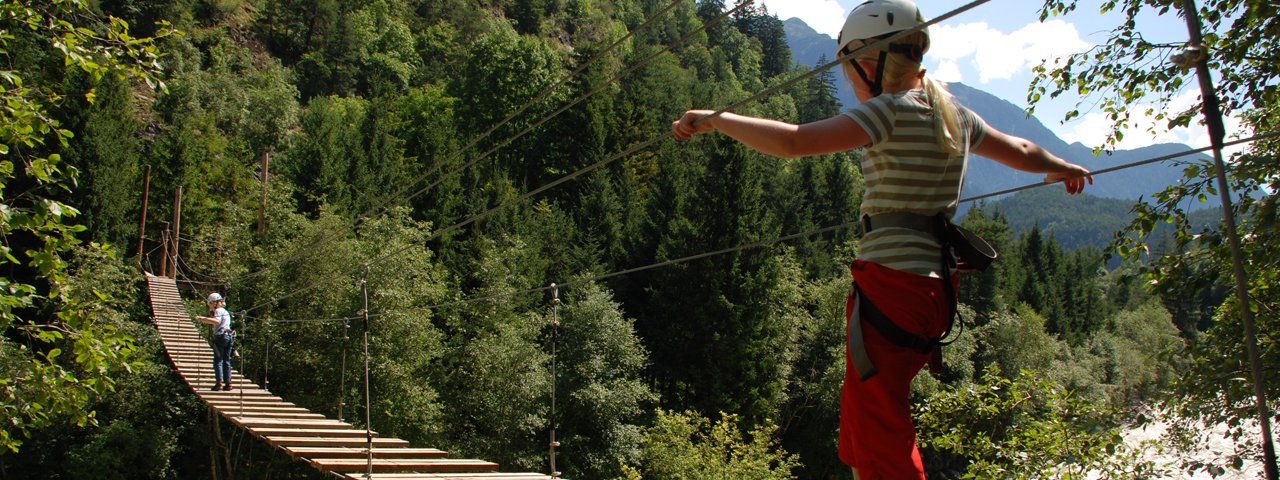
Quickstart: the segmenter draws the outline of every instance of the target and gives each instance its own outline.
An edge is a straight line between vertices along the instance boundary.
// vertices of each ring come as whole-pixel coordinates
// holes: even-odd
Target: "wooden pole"
[[[138,256],[138,267],[142,271],[143,259],[142,261],[144,244],[145,228],[147,213],[149,192],[150,166],[145,166],[144,181],[144,186],[142,200],[141,216],[139,228],[137,256]]]
[[[262,234],[265,230],[265,209],[267,201],[268,182],[269,172],[269,152],[264,151],[262,155],[261,171],[262,179],[262,186],[260,208],[258,219],[258,226],[257,233]]]
[[[162,256],[159,268],[159,276],[162,277],[168,278],[169,248],[169,222],[162,222],[163,227],[161,234]]]
[[[551,413],[549,418],[550,430],[549,450],[550,458],[550,476],[555,479],[560,478],[561,472],[557,471],[556,460],[556,449],[561,445],[556,436],[556,395],[557,367],[556,344],[560,322],[558,316],[558,309],[561,302],[558,293],[558,288],[555,283],[551,283],[552,303],[551,372]]]
[[[171,258],[171,270],[176,278],[177,264],[177,260],[179,255],[180,233],[180,224],[182,197],[183,188],[180,184],[176,190],[175,195],[174,208],[173,231],[172,237],[173,248]]]
[[[367,461],[365,479],[368,480],[372,478],[373,469],[372,456],[373,443],[371,429],[371,417],[369,352],[368,348],[369,340],[369,320],[367,286],[367,276],[369,272],[369,267],[366,263],[362,269],[359,283],[361,288],[363,307],[359,313],[363,316],[364,326],[363,339],[364,361],[364,403],[366,439],[366,455]]]
[[[1201,21],[1195,0],[1183,0],[1183,11],[1190,37],[1190,48],[1205,53],[1195,64],[1203,100],[1202,108],[1210,134],[1213,150],[1218,188],[1224,214],[1224,224],[1233,262],[1233,272],[1239,308],[1245,330],[1245,342],[1250,363],[1259,424],[1261,429],[1265,476],[1269,480],[1278,480],[1277,461],[1271,430],[1270,417],[1258,344],[1255,321],[1252,310],[1244,259],[1237,229],[1222,151],[1225,131],[1219,99],[1208,66],[1208,51],[1203,42]],[[1187,54],[1195,53],[1189,49]]]

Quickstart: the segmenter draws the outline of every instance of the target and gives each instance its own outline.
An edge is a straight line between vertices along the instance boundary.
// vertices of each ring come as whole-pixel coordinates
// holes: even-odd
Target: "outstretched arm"
[[[1033,173],[1045,173],[1044,183],[1063,182],[1068,193],[1074,195],[1083,191],[1086,183],[1092,184],[1093,180],[1088,170],[1078,165],[1067,162],[1028,140],[1018,137],[1009,135],[989,127],[982,142],[974,147],[973,153],[995,160],[1012,168]]]
[[[687,139],[697,134],[717,130],[762,153],[785,158],[816,155],[850,150],[870,143],[870,138],[863,128],[851,119],[843,115],[799,125],[776,120],[740,115],[726,112],[695,125],[696,121],[712,114],[713,110],[690,110],[672,124],[673,135],[678,139]]]
[[[193,318],[198,322],[209,325],[218,325],[219,321],[213,317],[201,316],[198,315]]]

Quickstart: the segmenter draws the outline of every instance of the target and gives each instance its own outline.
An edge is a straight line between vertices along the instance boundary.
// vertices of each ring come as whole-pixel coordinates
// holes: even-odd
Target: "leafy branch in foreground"
[[[1280,220],[1276,192],[1280,190],[1280,165],[1275,160],[1280,149],[1280,126],[1280,65],[1275,54],[1280,43],[1280,4],[1273,1],[1202,0],[1199,7],[1208,67],[1213,73],[1224,116],[1241,121],[1241,135],[1265,137],[1225,160],[1232,210],[1241,236],[1247,286],[1256,323],[1261,366],[1280,363],[1280,353],[1273,334],[1280,322],[1276,285],[1280,285]],[[1187,163],[1182,180],[1134,207],[1135,219],[1112,243],[1113,250],[1135,263],[1146,284],[1172,304],[1211,289],[1229,290],[1232,257],[1226,235],[1188,222],[1187,212],[1194,203],[1212,201],[1207,197],[1220,195],[1216,168],[1206,162]],[[1196,73],[1168,63],[1138,63],[1153,47],[1140,41],[1139,13],[1171,13],[1181,3],[1170,0],[1107,0],[1101,10],[1121,10],[1126,20],[1114,29],[1107,42],[1089,53],[1074,55],[1052,68],[1043,65],[1028,94],[1033,103],[1046,93],[1053,96],[1072,90],[1084,96],[1096,92],[1113,123],[1113,133],[1106,143],[1113,146],[1122,136],[1134,105],[1150,104],[1155,111],[1169,110],[1172,98],[1194,82],[1184,81]],[[1232,425],[1235,439],[1255,444],[1239,427],[1254,418],[1254,381],[1262,383],[1266,397],[1274,399],[1280,392],[1280,371],[1264,367],[1261,378],[1252,379],[1239,353],[1246,351],[1244,329],[1235,292],[1219,305],[1205,305],[1206,332],[1192,332],[1189,350],[1194,362],[1178,384],[1169,406],[1195,422]],[[1186,110],[1154,116],[1171,127],[1191,125],[1201,109],[1198,101]],[[1152,233],[1161,222],[1174,226],[1173,244],[1161,252],[1146,248]],[[1076,0],[1045,0],[1041,18],[1074,11]],[[1160,49],[1165,56],[1181,48]]]
[[[144,81],[153,88],[164,88],[159,79],[159,51],[152,38],[130,37],[127,23],[117,18],[98,19],[83,0],[47,0],[0,3],[0,63],[14,70],[0,70],[0,241],[0,267],[7,272],[0,279],[0,366],[7,374],[0,382],[0,417],[7,419],[0,433],[0,452],[18,450],[24,435],[64,419],[81,426],[94,423],[96,414],[87,408],[95,396],[113,389],[115,371],[129,369],[134,340],[96,318],[94,304],[106,300],[73,292],[68,280],[68,256],[79,247],[111,253],[110,247],[93,244],[84,247],[76,236],[86,228],[74,222],[79,210],[63,201],[76,186],[78,170],[65,164],[59,151],[67,148],[73,136],[53,114],[68,93],[70,82],[53,76],[86,75],[89,85],[95,85],[106,75],[120,75]],[[82,94],[92,103],[95,94],[92,87]],[[174,34],[163,27],[156,38]]]

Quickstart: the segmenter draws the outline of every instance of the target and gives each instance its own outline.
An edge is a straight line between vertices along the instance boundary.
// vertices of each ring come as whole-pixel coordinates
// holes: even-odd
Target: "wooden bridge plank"
[[[551,480],[551,476],[534,473],[510,473],[493,472],[489,473],[376,473],[369,477],[369,480]],[[346,474],[344,478],[351,480],[366,480],[365,472]]]
[[[331,438],[366,438],[366,430],[348,429],[329,429],[307,428],[272,427],[250,427],[250,431],[258,435],[271,436],[313,436]],[[377,432],[371,432],[375,438],[379,438]]]
[[[286,451],[291,454],[308,458],[359,458],[363,459],[367,457],[367,451],[363,448],[337,447],[285,447]],[[432,448],[375,448],[372,453],[375,458],[398,458],[402,459],[423,458],[443,458],[448,455],[445,451]]]
[[[463,459],[383,459],[375,458],[371,461],[374,473],[384,472],[388,473],[403,472],[453,473],[476,473],[497,472],[497,463],[479,460]],[[367,459],[355,458],[347,459],[311,459],[311,463],[321,469],[342,473],[353,472],[366,472],[370,463]]]
[[[266,440],[273,445],[284,447],[363,447],[367,444],[366,438],[339,438],[272,436],[265,436]],[[408,447],[409,443],[405,440],[394,438],[373,438],[373,444],[375,448],[400,447]]]

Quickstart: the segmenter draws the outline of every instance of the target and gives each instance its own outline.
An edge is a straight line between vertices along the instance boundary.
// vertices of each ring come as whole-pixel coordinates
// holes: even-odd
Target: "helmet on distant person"
[[[207,303],[210,304],[223,300],[223,296],[216,292],[210,294],[207,298]]]
[[[837,41],[837,57],[843,57],[866,44],[885,38],[899,32],[921,26],[926,23],[917,6],[911,0],[869,0],[854,8],[847,17]],[[923,35],[923,45],[907,43],[892,43],[881,49],[878,65],[884,66],[884,60],[890,52],[903,55],[918,63],[930,46],[930,42],[927,27],[919,30]],[[881,93],[884,67],[878,68],[873,83],[857,62],[851,59],[849,61],[870,87],[874,95]]]

